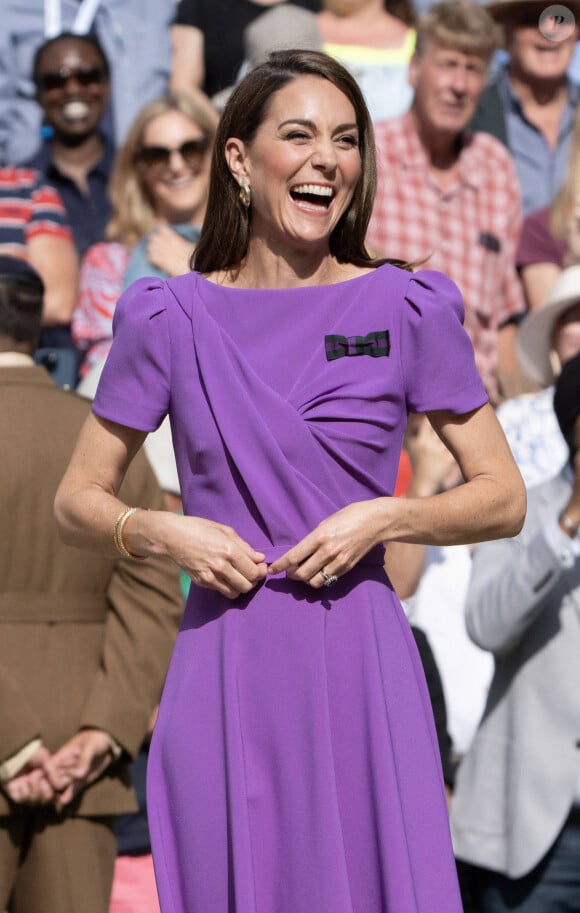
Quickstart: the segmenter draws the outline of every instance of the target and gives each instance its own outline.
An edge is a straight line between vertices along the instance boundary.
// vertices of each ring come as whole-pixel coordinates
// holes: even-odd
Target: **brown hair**
[[[41,328],[44,288],[40,278],[37,282],[27,277],[11,276],[5,274],[0,277],[0,335],[7,336],[16,341],[30,343],[32,348],[37,346]]]
[[[410,26],[414,27],[416,23],[416,14],[411,0],[385,0],[384,5],[386,12]]]
[[[472,0],[445,0],[434,5],[427,13],[420,17],[417,29],[416,52],[419,56],[430,42],[441,47],[482,56],[489,60],[499,45],[499,33],[497,25],[486,10]]]
[[[251,230],[251,210],[244,207],[239,198],[239,187],[226,162],[225,151],[227,140],[233,136],[250,145],[267,114],[268,106],[274,94],[296,78],[305,75],[312,75],[329,81],[347,97],[356,112],[361,160],[361,175],[349,205],[331,234],[330,251],[338,260],[361,266],[373,266],[386,261],[373,259],[365,248],[365,237],[376,190],[376,167],[372,124],[359,86],[347,70],[323,52],[304,50],[285,50],[271,53],[266,62],[256,67],[235,88],[223,111],[216,135],[212,161],[207,212],[200,238],[192,259],[192,267],[202,273],[236,269],[241,265],[247,253]]]
[[[176,111],[201,128],[205,135],[213,139],[215,129],[210,115],[203,106],[187,94],[174,92],[149,103],[140,111],[132,125],[122,146],[117,154],[109,185],[109,192],[113,213],[106,229],[107,240],[120,242],[132,247],[142,237],[155,227],[157,221],[153,201],[142,179],[136,160],[147,126],[156,118],[169,112]]]
[[[554,237],[560,240],[566,240],[568,228],[568,223],[577,202],[580,198],[580,105],[576,111],[572,134],[570,140],[565,179],[562,186],[555,196],[550,208],[550,229]]]

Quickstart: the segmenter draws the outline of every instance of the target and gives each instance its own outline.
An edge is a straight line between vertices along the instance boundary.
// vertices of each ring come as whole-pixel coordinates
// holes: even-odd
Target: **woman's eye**
[[[303,140],[308,139],[308,135],[303,131],[294,130],[288,133],[285,138],[291,140]]]
[[[354,148],[359,146],[358,139],[355,135],[348,134],[343,136],[339,137],[339,142],[343,145]]]

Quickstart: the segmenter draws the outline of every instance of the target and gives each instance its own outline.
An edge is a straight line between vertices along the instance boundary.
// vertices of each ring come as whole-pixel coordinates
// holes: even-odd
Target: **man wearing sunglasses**
[[[46,182],[55,187],[64,203],[78,253],[81,257],[91,245],[103,240],[105,227],[110,217],[110,207],[107,190],[114,154],[112,144],[103,134],[101,127],[110,96],[110,73],[108,60],[98,40],[90,35],[82,36],[65,33],[44,43],[37,52],[34,63],[34,79],[38,102],[43,112],[48,134],[40,150],[28,164],[43,173]]]

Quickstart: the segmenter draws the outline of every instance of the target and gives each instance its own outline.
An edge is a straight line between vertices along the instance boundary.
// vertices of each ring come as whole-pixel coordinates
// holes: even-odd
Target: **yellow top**
[[[338,58],[347,64],[386,65],[404,65],[409,63],[415,49],[416,39],[416,33],[415,29],[409,29],[402,46],[391,48],[379,48],[364,46],[329,42],[323,44],[323,51],[332,57]]]

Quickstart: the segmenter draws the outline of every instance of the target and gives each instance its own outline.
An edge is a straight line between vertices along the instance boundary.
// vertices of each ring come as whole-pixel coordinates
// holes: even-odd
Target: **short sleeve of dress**
[[[93,405],[93,411],[102,418],[136,429],[149,432],[158,428],[168,411],[170,387],[170,352],[168,316],[166,310],[164,285],[161,281],[144,277],[128,288],[118,301],[113,320],[113,342],[102,373]]]
[[[444,274],[424,269],[413,275],[408,283],[403,307],[401,329],[401,365],[408,409],[415,412],[447,410],[459,415],[471,411],[486,403],[488,398],[475,364],[472,343],[463,327],[464,309],[462,297],[456,285]]]

